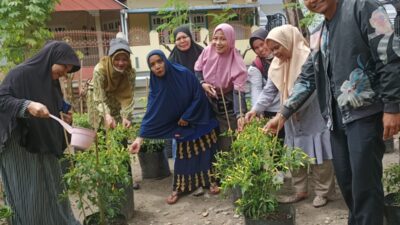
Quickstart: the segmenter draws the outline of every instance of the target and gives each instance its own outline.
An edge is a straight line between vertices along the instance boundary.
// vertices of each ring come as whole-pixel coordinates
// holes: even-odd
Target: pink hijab
[[[207,46],[199,57],[195,65],[194,70],[203,72],[204,81],[212,85],[217,88],[221,88],[225,94],[233,89],[243,92],[245,91],[245,85],[247,78],[247,70],[242,57],[235,47],[235,33],[233,27],[227,23],[222,23],[215,28],[213,35],[220,30],[223,32],[228,42],[229,48],[227,52],[223,54],[217,54],[214,44]]]

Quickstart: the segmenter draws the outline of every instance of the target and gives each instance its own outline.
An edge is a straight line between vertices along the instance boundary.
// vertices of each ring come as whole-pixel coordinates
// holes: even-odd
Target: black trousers
[[[333,107],[333,121],[334,127],[331,133],[331,140],[333,156],[333,162],[338,183],[345,201],[349,209],[349,225],[383,225],[383,198],[384,194],[381,180],[382,176],[382,160],[385,149],[385,146],[382,138],[383,134],[382,113],[378,113],[343,125],[341,113],[335,104]]]

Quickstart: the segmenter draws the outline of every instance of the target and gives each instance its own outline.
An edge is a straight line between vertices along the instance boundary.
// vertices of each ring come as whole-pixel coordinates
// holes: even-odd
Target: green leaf
[[[46,23],[50,17],[51,14],[54,10],[55,4],[60,0],[31,0],[27,2],[20,0],[2,0],[0,4],[0,33],[2,37],[0,45],[1,45],[0,58],[6,58],[8,64],[0,68],[5,74],[14,65],[18,64],[30,57],[41,48],[43,44],[50,36],[48,31],[43,32],[47,27]]]

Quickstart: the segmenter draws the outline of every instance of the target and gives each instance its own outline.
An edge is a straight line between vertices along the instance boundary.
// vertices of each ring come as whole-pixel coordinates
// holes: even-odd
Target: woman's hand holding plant
[[[210,84],[206,83],[202,83],[202,86],[207,95],[207,96],[212,97],[218,99],[218,96],[214,86]]]
[[[105,125],[108,128],[115,128],[116,126],[116,122],[114,118],[109,114],[106,114],[104,119]]]
[[[122,124],[124,128],[129,128],[131,125],[131,121],[125,118],[122,119]]]
[[[133,143],[129,146],[129,150],[131,154],[135,154],[139,152],[140,150],[141,145],[143,142],[143,138],[141,137],[137,137]]]
[[[256,117],[257,113],[256,111],[252,110],[248,112],[247,112],[245,116],[245,122],[248,123],[250,122]]]
[[[246,121],[245,122],[245,117],[241,116],[237,119],[237,131],[239,132],[243,131]]]
[[[278,133],[283,127],[286,120],[282,114],[278,113],[277,113],[275,117],[268,121],[266,125],[263,128],[263,132],[267,134],[274,134],[274,135]]]

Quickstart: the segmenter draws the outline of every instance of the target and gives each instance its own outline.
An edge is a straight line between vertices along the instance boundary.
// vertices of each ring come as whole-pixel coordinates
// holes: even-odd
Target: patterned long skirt
[[[186,141],[181,142],[177,139],[177,149],[174,167],[174,173],[173,190],[180,192],[190,192],[195,190],[199,187],[207,188],[216,183],[212,166],[217,148],[217,135],[215,130],[194,140]]]

